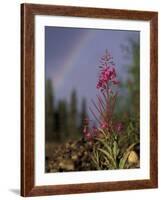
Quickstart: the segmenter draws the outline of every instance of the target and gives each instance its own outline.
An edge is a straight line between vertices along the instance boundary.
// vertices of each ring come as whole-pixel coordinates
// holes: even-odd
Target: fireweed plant
[[[136,135],[137,130],[135,130],[135,127],[131,121],[126,127],[122,122],[118,121],[114,118],[115,113],[114,113],[116,102],[118,95],[117,89],[120,83],[117,78],[116,68],[112,57],[106,49],[105,55],[101,57],[100,62],[98,79],[96,87],[99,91],[99,93],[96,97],[96,102],[92,98],[92,103],[93,107],[88,107],[98,125],[96,126],[90,127],[90,121],[87,117],[84,121],[83,133],[86,140],[92,147],[93,151],[91,156],[93,165],[97,170],[112,169],[119,169],[139,167],[139,157],[135,149],[138,144],[139,146],[139,139]],[[135,135],[135,139],[132,139],[134,133]],[[128,143],[128,145],[125,144]]]

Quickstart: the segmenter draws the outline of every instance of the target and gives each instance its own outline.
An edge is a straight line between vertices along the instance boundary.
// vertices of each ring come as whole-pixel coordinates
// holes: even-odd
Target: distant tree
[[[77,109],[77,95],[75,90],[73,90],[71,94],[70,104],[69,109],[68,121],[69,135],[71,138],[75,138],[78,132],[77,123],[77,118],[78,114]]]
[[[61,138],[60,133],[60,120],[59,109],[56,107],[58,106],[56,106],[54,114],[54,127],[55,137],[54,137],[56,142],[60,142]]]
[[[81,107],[80,120],[80,128],[79,126],[80,130],[81,135],[82,134],[83,124],[84,121],[87,116],[87,107],[86,100],[87,99],[83,98],[81,103]]]
[[[47,81],[46,79],[45,88],[45,137],[46,141],[49,141],[54,140],[54,114],[53,116],[54,112],[54,99],[53,92],[52,83],[50,79],[48,79]]]
[[[123,116],[123,112],[127,118],[132,117],[139,117],[140,105],[139,107],[140,101],[140,49],[139,42],[132,39],[128,39],[128,43],[126,44],[121,45],[122,50],[124,58],[131,60],[131,63],[124,66],[127,70],[127,78],[125,81],[121,81],[120,84],[120,94],[118,97],[117,103],[117,107],[116,112],[118,117],[121,118],[121,113]]]
[[[68,115],[67,110],[67,104],[65,100],[60,100],[58,104],[59,121],[59,137],[60,141],[64,141],[68,136],[68,124],[67,119]]]
[[[140,103],[140,68],[140,48],[139,43],[138,43],[134,41],[130,40],[130,45],[132,57],[132,64],[129,65],[129,71],[128,69],[129,77],[129,78],[126,84],[129,93],[128,94],[128,102],[130,106],[129,110],[136,115],[139,115],[139,111],[140,107],[139,103]]]

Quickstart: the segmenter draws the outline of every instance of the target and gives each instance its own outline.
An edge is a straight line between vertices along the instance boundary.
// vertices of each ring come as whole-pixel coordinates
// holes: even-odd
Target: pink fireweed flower
[[[97,83],[97,89],[106,89],[107,86],[109,82],[110,82],[115,85],[119,83],[119,82],[116,78],[116,72],[114,67],[110,67],[111,66],[107,67],[103,67],[101,71],[100,70],[99,79]]]
[[[89,133],[89,129],[87,125],[85,125],[83,129],[83,133],[85,138],[88,140],[92,139],[92,136],[90,132]]]
[[[120,122],[115,125],[115,129],[119,134],[123,129],[123,124]]]
[[[90,120],[87,118],[84,119],[83,134],[85,139],[90,142],[91,141],[92,142],[94,138],[98,136],[98,130],[96,126],[95,125],[91,126],[90,123],[92,120]]]
[[[86,140],[88,141],[92,141],[93,139],[93,135],[89,132],[88,131],[85,135]]]
[[[98,130],[93,128],[89,129],[91,128],[84,128],[83,130],[84,138],[88,141],[92,141],[97,135]]]
[[[84,136],[88,131],[88,127],[85,126],[83,129]]]
[[[108,92],[111,94],[113,94],[113,90],[110,88],[109,87]]]
[[[120,82],[117,80],[112,80],[112,82],[114,85],[118,85]]]
[[[100,127],[103,129],[109,128],[108,127],[108,123],[106,122],[102,122]]]
[[[92,141],[95,135],[94,133],[95,129],[92,129],[92,131],[89,127],[89,122],[91,121],[87,118],[85,118],[84,121],[83,133],[84,137],[87,141]]]
[[[101,91],[103,91],[107,88],[109,83],[111,82],[114,86],[115,85],[119,84],[119,82],[116,78],[117,75],[116,74],[115,65],[112,60],[113,58],[107,50],[106,51],[105,55],[101,57],[101,61],[100,59],[101,66],[98,67],[101,69],[99,74],[99,78],[96,86],[97,89],[101,89]]]
[[[94,125],[92,129],[93,135],[95,138],[98,134],[98,130]]]
[[[109,54],[107,50],[106,51],[105,55],[101,57],[100,61],[98,81],[97,80],[96,88],[101,92],[101,96],[97,94],[97,102],[95,102],[92,98],[92,103],[95,109],[94,111],[90,106],[89,109],[90,111],[98,125],[97,127],[89,125],[91,120],[90,121],[87,117],[84,121],[84,124],[83,133],[86,140],[92,142],[95,137],[98,137],[100,133],[100,129],[102,129],[105,131],[109,130],[108,131],[110,132],[115,131],[119,133],[122,131],[123,127],[122,123],[114,124],[112,120],[116,100],[117,92],[114,91],[114,86],[119,84],[119,80],[118,82],[115,66],[115,65],[112,60],[113,59],[111,55]]]
[[[102,84],[102,80],[99,80],[96,87],[98,88],[96,89],[102,88],[103,82]]]

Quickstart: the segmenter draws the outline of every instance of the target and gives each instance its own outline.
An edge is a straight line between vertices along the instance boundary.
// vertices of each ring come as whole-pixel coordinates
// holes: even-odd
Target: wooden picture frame
[[[22,4],[21,7],[21,195],[24,196],[54,195],[63,194],[98,192],[124,190],[135,189],[154,188],[158,187],[158,152],[157,143],[158,139],[157,130],[157,114],[158,106],[157,102],[158,94],[157,95],[158,87],[158,21],[158,13],[156,12],[109,9],[95,8],[78,7],[64,6],[46,5],[26,4]],[[107,182],[98,182],[73,184],[49,185],[35,186],[35,171],[34,173],[35,162],[35,121],[35,50],[34,28],[35,24],[34,18],[36,15],[81,17],[85,18],[110,19],[130,20],[149,21],[150,23],[150,179],[142,180],[113,181]]]

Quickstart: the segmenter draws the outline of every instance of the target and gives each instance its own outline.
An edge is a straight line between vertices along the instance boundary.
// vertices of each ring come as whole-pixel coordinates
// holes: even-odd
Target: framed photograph
[[[22,4],[21,9],[21,196],[29,196],[97,192],[135,189],[154,188],[158,186],[157,120],[158,46],[158,13],[149,11],[139,11],[95,8],[48,5]]]

